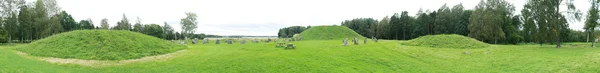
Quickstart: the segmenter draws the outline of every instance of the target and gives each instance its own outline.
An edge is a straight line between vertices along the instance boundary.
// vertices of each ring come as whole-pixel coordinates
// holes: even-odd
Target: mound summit
[[[141,57],[158,55],[163,54],[174,52],[186,48],[185,46],[173,43],[151,36],[135,32],[128,31],[124,30],[77,30],[75,31],[67,32],[55,35],[33,42],[28,45],[18,48],[16,50],[30,54],[30,55],[46,57],[67,58],[81,59],[90,60],[120,60],[141,58]]]
[[[299,34],[301,35],[300,36],[304,37],[305,40],[342,40],[346,38],[347,38],[350,40],[356,37],[360,39],[364,39],[365,37],[362,36],[347,27],[341,26],[315,26],[313,27],[308,29]]]
[[[489,44],[482,42],[472,38],[466,37],[461,35],[451,34],[444,34],[440,35],[432,35],[422,36],[418,38],[411,40],[410,40],[402,44],[406,45],[428,47],[439,48],[452,48],[465,49],[469,49],[484,48],[489,46]]]

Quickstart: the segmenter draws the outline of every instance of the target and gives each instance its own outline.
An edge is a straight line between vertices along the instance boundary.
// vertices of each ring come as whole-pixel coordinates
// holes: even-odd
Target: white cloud
[[[122,14],[125,14],[132,23],[135,22],[137,15],[142,19],[142,23],[147,24],[152,23],[163,24],[163,22],[167,22],[178,31],[180,31],[179,20],[185,16],[184,12],[194,12],[198,14],[199,18],[199,23],[197,33],[202,33],[222,35],[277,35],[278,28],[297,25],[305,26],[310,25],[327,25],[338,24],[344,20],[363,17],[379,19],[402,11],[408,11],[413,16],[421,7],[425,10],[436,10],[446,3],[450,7],[460,3],[467,9],[471,9],[481,0],[58,0],[60,6],[74,17],[77,21],[84,19],[91,18],[95,24],[99,24],[99,21],[104,18],[109,19],[109,23],[113,26],[122,18]],[[589,2],[582,0],[575,1],[579,9],[585,12],[589,6]],[[519,12],[526,0],[508,0],[513,3]],[[570,27],[574,29],[581,29],[584,23],[573,23]]]

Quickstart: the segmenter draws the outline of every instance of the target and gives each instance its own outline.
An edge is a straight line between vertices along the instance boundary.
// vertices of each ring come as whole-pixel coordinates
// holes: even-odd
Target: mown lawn
[[[234,44],[225,44],[222,42],[218,46],[213,42],[206,44],[188,45],[187,51],[181,56],[176,57],[166,61],[156,61],[136,63],[124,65],[101,67],[91,67],[75,65],[63,65],[48,63],[34,58],[18,56],[12,46],[0,46],[0,73],[27,72],[27,73],[36,72],[80,72],[91,73],[104,72],[135,73],[162,72],[171,73],[184,72],[188,73],[205,72],[259,72],[263,73],[276,72],[359,72],[439,72],[457,72],[461,73],[468,72],[508,72],[512,73],[516,72],[520,73],[525,72],[537,72],[546,73],[550,72],[587,73],[591,72],[595,73],[600,72],[600,48],[589,48],[572,45],[562,45],[565,47],[557,49],[552,45],[539,46],[539,44],[517,45],[493,45],[487,48],[471,49],[436,48],[407,46],[398,44],[406,41],[381,41],[378,43],[370,42],[366,45],[362,45],[341,46],[341,40],[321,41],[316,40],[312,41],[301,41],[293,43],[298,46],[296,50],[284,50],[281,48],[275,48],[274,44],[258,43],[260,44],[250,43],[243,45],[238,43]],[[569,43],[572,44],[585,44],[583,43]],[[471,54],[463,54],[468,51]]]

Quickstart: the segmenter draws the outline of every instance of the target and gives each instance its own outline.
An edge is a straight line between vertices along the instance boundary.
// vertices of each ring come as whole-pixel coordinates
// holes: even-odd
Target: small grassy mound
[[[79,30],[75,31],[67,32],[55,35],[33,42],[26,46],[15,49],[30,54],[30,55],[46,57],[69,58],[91,60],[120,60],[140,58],[146,56],[150,56],[164,54],[174,52],[178,50],[185,49],[186,46],[173,43],[151,36],[135,32],[120,30]]]
[[[364,39],[365,38],[347,27],[341,26],[315,26],[304,31],[299,35],[305,38],[302,39],[307,40],[341,40],[346,38],[350,39],[349,40],[354,38],[357,37],[360,39]]]
[[[434,35],[422,36],[418,38],[402,43],[402,44],[406,45],[417,46],[429,47],[438,48],[452,48],[467,49],[471,49],[488,47],[490,45],[472,38],[466,37],[461,35],[451,34],[445,34],[443,35]]]

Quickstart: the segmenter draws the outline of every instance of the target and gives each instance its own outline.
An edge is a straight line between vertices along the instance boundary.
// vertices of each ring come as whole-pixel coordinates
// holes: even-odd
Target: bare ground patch
[[[62,64],[60,65],[69,64],[74,64],[83,66],[94,67],[100,67],[113,66],[124,65],[134,63],[139,63],[157,61],[166,61],[178,56],[180,56],[185,52],[188,50],[180,50],[175,52],[161,55],[151,56],[144,57],[136,59],[122,60],[118,61],[100,60],[91,60],[71,59],[58,58],[50,57],[44,57],[32,56],[26,53],[18,51],[14,51],[19,55],[29,58],[37,59],[55,64]]]

